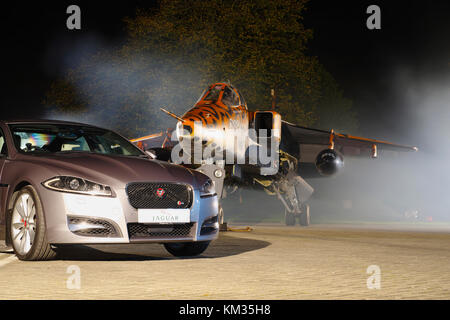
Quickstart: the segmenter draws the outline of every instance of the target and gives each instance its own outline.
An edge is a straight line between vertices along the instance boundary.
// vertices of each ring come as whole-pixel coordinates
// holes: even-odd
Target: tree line
[[[301,125],[341,130],[353,132],[357,129],[357,119],[350,100],[345,98],[337,83],[316,57],[307,55],[308,42],[313,38],[313,31],[302,24],[308,0],[271,0],[249,1],[197,0],[161,0],[155,9],[148,10],[138,9],[134,17],[128,17],[123,20],[127,31],[126,41],[114,49],[102,50],[85,58],[77,67],[66,71],[63,76],[52,83],[45,96],[43,103],[51,116],[75,116],[83,121],[97,123],[118,131],[130,138],[147,134],[174,126],[174,121],[159,111],[162,106],[178,114],[182,114],[193,105],[207,85],[215,82],[230,81],[244,96],[250,109],[268,109],[271,105],[271,89],[276,89],[277,109],[287,121]]]

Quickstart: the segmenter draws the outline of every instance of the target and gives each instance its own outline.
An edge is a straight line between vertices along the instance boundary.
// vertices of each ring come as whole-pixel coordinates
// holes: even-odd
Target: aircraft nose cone
[[[194,131],[192,122],[188,120],[184,120],[183,122],[179,121],[177,124],[177,134],[179,138],[186,138],[192,136]]]

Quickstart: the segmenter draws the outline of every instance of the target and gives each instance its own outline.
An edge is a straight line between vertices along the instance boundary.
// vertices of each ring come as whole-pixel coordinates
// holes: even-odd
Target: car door
[[[0,127],[0,240],[5,240],[5,221],[6,203],[8,188],[8,184],[5,183],[3,176],[3,170],[8,154],[8,150],[3,130]]]

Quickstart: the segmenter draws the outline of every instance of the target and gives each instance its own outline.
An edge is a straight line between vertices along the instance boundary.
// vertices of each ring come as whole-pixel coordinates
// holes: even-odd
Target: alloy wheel
[[[22,193],[15,203],[12,214],[11,231],[12,241],[17,252],[22,255],[26,255],[31,249],[35,238],[36,226],[36,208],[35,203],[32,197],[29,193]]]

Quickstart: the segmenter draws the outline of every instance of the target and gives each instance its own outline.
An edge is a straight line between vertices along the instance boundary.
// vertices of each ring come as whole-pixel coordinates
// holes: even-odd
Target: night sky
[[[401,92],[392,86],[392,79],[398,70],[407,70],[418,77],[449,75],[450,69],[450,1],[335,1],[311,0],[305,15],[305,25],[314,29],[314,39],[310,44],[309,54],[318,56],[320,60],[333,75],[344,91],[345,96],[352,99],[360,119],[360,133],[381,138],[393,138],[405,143],[414,143],[407,138],[413,130],[406,111],[408,107]],[[97,1],[61,1],[57,4],[51,3],[20,3],[7,6],[2,4],[1,17],[2,47],[3,55],[1,107],[1,118],[30,118],[42,116],[42,98],[52,80],[62,73],[66,67],[77,63],[66,59],[76,50],[92,50],[97,45],[118,45],[125,35],[123,17],[133,15],[136,8],[153,6],[154,2],[148,1],[119,1],[115,2]],[[82,31],[70,31],[66,29],[66,7],[71,4],[80,5],[82,12]],[[370,31],[366,27],[366,8],[371,4],[380,5],[382,17],[382,29]]]

